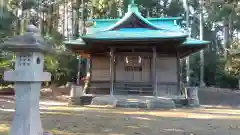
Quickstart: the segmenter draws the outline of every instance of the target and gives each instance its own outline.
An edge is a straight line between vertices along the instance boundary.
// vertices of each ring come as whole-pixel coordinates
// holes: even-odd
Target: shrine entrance
[[[141,82],[142,80],[142,73],[143,69],[142,60],[141,56],[125,56],[124,59],[124,68],[125,74],[130,74],[132,76],[131,79],[132,82]]]
[[[125,74],[127,74],[131,75],[131,78],[128,79],[131,79],[131,82],[146,82],[150,81],[150,58],[146,57],[136,56],[125,56],[124,59],[124,68]]]
[[[117,54],[115,58],[115,68],[116,66],[115,74],[115,93],[120,94],[131,94],[152,95],[153,93],[153,88],[151,76],[151,57],[149,56],[144,56],[132,54],[133,55],[125,55]]]
[[[127,56],[117,55],[116,60],[116,81],[125,82],[150,82],[151,80],[151,58],[147,56]]]

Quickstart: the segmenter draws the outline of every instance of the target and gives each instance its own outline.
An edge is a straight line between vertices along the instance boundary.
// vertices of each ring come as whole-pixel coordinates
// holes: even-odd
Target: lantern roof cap
[[[30,52],[36,52],[51,53],[53,52],[53,48],[52,47],[47,40],[44,39],[41,35],[41,33],[39,29],[35,26],[31,24],[27,26],[26,32],[21,35],[15,36],[11,38],[8,39],[1,44],[0,43],[0,48],[4,50],[15,52],[21,52],[25,51]]]

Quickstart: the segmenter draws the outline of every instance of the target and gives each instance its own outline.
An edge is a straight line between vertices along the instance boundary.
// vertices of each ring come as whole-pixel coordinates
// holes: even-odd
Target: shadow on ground
[[[159,110],[151,111],[140,109],[125,109],[121,108],[115,109],[99,108],[87,107],[65,106],[48,106],[48,108],[41,109],[41,117],[43,126],[45,130],[61,135],[225,135],[229,134],[234,135],[239,135],[240,129],[240,110],[236,109],[235,110],[224,108],[217,108],[213,107],[192,109],[183,109],[163,110]],[[8,129],[8,127],[12,117],[12,112],[8,109],[6,112],[3,108],[0,112],[1,116],[1,122],[0,129]]]
[[[137,109],[119,108],[115,109],[105,108],[83,107],[75,106],[51,105],[46,102],[41,110],[41,116],[43,127],[46,131],[61,135],[231,135],[239,135],[240,131],[240,111],[237,107],[240,102],[239,94],[234,93],[232,94],[220,93],[218,94],[204,91],[200,91],[199,96],[201,104],[205,104],[203,108],[188,109],[156,110],[152,111],[141,109]],[[14,102],[8,101],[12,99],[0,101],[5,105],[0,110],[0,135],[6,135],[11,121],[12,121],[12,116],[14,109]]]

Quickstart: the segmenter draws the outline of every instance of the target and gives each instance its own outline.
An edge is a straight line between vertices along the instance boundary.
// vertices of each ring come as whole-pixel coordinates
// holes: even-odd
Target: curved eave
[[[175,20],[183,20],[183,17],[163,17],[161,18],[145,18],[149,21],[162,21]]]
[[[62,42],[65,44],[72,44],[85,45],[85,42],[81,39],[83,38],[78,38],[80,39],[73,40],[69,40]]]
[[[209,44],[211,43],[209,41],[199,40],[191,38],[187,38],[187,39],[182,45],[182,46],[187,47],[205,47]]]
[[[126,29],[115,31],[104,31],[95,33],[82,36],[82,38],[84,41],[89,40],[134,40],[138,41],[145,40],[150,40],[154,39],[154,40],[158,39],[159,40],[164,39],[173,40],[171,39],[186,38],[187,36],[187,34],[180,32],[172,32],[161,30],[156,30],[140,29],[136,29],[128,28],[130,29]]]
[[[93,40],[98,41],[96,40],[105,41],[140,41],[145,40],[143,41],[148,40],[148,41],[152,40],[156,40],[154,41],[159,40],[172,40],[186,38],[186,36],[177,36],[173,37],[144,37],[146,38],[138,37],[124,37],[120,38],[122,37],[115,38],[111,38],[105,37],[107,38],[90,37],[86,37],[82,38],[86,41],[86,40],[90,41],[88,40]]]
[[[199,51],[207,47],[210,43],[209,41],[206,41],[194,39],[193,38],[189,38],[180,46],[179,50],[181,55],[180,57],[182,58],[187,56],[191,54]]]
[[[81,39],[75,39],[77,40],[72,40],[64,41],[64,43],[66,47],[66,48],[70,49],[79,48],[86,48],[86,46],[85,42]]]
[[[163,17],[159,18],[144,18],[147,19],[149,21],[160,21],[175,20],[183,20],[183,17]],[[118,19],[89,19],[86,21],[93,22],[117,22],[121,20],[121,18],[116,18]]]
[[[184,18],[180,17],[166,17],[164,18],[144,18],[145,22],[146,25],[151,24],[154,28],[155,29],[159,29],[172,30],[172,31],[176,29],[170,27],[175,27],[179,25],[174,24],[174,21],[180,20]],[[116,27],[120,25],[125,21],[128,19],[125,19],[95,19],[91,19],[87,21],[91,22],[95,22],[96,26],[92,27],[93,29],[98,28],[103,29],[100,31],[105,31],[109,29],[111,28],[109,27],[113,27],[117,26]],[[166,23],[163,22],[168,22],[167,26]],[[104,27],[106,28],[102,28],[102,26]],[[144,22],[143,20],[140,21]],[[117,22],[118,24],[118,25],[116,24]],[[134,12],[129,12],[132,13]]]
[[[107,28],[102,30],[103,31],[105,31],[116,30],[120,28],[125,28],[120,26],[122,25],[128,21],[129,19],[134,18],[134,16],[144,25],[143,28],[146,28],[154,30],[163,30],[171,32],[177,31],[172,28],[167,27],[166,29],[163,24],[162,28],[161,26],[157,26],[157,25],[151,22],[152,21],[159,20],[163,21],[172,20],[180,20],[181,18],[181,17],[165,18],[145,18],[138,12],[127,12],[124,17],[111,26]],[[172,25],[175,26],[179,26],[177,25]],[[135,21],[137,21],[136,18]],[[172,26],[171,24],[170,26]]]
[[[182,44],[185,41],[186,37],[181,37],[183,38],[176,38],[172,39],[166,38],[144,38],[138,39],[134,38],[122,39],[84,39],[87,44],[91,47],[96,46],[106,46],[104,47],[111,46],[119,46],[119,47],[132,45],[135,46],[156,46],[160,47],[169,46],[178,46]]]

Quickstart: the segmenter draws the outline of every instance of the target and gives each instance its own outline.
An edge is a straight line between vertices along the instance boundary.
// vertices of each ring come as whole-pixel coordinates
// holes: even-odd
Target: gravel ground
[[[240,102],[240,95],[235,93],[228,93],[208,91],[200,91],[199,96],[201,103],[205,105],[201,108],[191,109],[184,109],[162,110],[149,111],[140,109],[122,109],[124,108],[113,109],[88,107],[66,106],[66,102],[59,102],[48,100],[42,100],[40,104],[41,105],[42,121],[45,130],[56,134],[69,135],[240,135],[240,109],[236,108]],[[11,97],[5,98],[0,97],[0,102],[0,125],[0,135],[6,135],[11,122],[13,113],[14,103]]]

